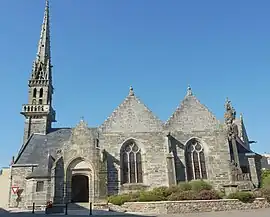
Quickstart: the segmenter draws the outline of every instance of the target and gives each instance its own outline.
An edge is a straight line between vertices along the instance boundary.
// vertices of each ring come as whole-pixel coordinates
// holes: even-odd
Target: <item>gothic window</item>
[[[43,96],[43,88],[41,88],[39,92],[39,97],[42,98]]]
[[[37,181],[36,190],[36,192],[40,192],[44,190],[44,181]]]
[[[186,158],[186,164],[187,178],[190,182],[190,180],[201,179],[207,179],[207,174],[206,170],[205,157],[204,150],[202,146],[196,139],[191,139],[187,144],[185,156]]]
[[[121,150],[121,156],[122,176],[122,184],[129,183],[143,183],[142,172],[142,166],[141,151],[140,149],[134,141],[130,141],[126,143],[125,143]]]
[[[34,88],[33,93],[33,97],[35,98],[37,94],[37,90],[38,89]]]

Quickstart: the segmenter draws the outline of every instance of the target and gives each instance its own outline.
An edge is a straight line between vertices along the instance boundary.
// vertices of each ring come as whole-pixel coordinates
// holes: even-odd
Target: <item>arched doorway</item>
[[[72,193],[71,202],[89,202],[89,180],[88,176],[84,175],[73,175],[72,178],[72,182],[71,191]]]
[[[93,166],[89,162],[84,159],[80,157],[74,159],[67,165],[69,165],[66,170],[66,176],[65,197],[65,201],[70,202],[76,203],[77,202],[88,202],[92,200],[93,200],[94,196],[94,171]]]

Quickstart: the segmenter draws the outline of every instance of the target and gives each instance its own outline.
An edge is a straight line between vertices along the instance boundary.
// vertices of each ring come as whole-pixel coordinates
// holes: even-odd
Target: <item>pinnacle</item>
[[[132,86],[130,86],[129,95],[130,96],[134,96],[134,91]]]
[[[193,95],[192,90],[190,86],[191,85],[188,85],[187,92],[187,96],[192,96]]]

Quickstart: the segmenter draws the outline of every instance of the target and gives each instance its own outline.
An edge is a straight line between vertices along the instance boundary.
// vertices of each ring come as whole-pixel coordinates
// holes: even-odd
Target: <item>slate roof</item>
[[[15,160],[15,164],[48,164],[47,159],[49,153],[53,158],[54,156],[55,158],[57,149],[61,149],[64,144],[64,143],[68,141],[71,135],[71,130],[73,129],[67,128],[57,128],[59,129],[54,129],[46,135],[37,134],[33,134],[26,144],[25,144],[19,152],[17,159]]]

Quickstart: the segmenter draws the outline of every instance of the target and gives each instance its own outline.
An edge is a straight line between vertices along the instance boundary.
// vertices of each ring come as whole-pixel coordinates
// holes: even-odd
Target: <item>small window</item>
[[[99,141],[100,140],[96,139],[96,148],[99,148]]]
[[[35,98],[37,94],[37,90],[38,89],[34,88],[33,93],[33,97]]]
[[[39,97],[42,98],[43,96],[43,88],[41,88],[39,92]]]
[[[270,165],[270,158],[267,158],[268,165]]]
[[[39,99],[39,103],[40,105],[44,102],[43,101],[42,99]]]
[[[40,192],[44,190],[44,181],[37,181],[36,190],[36,192]]]

